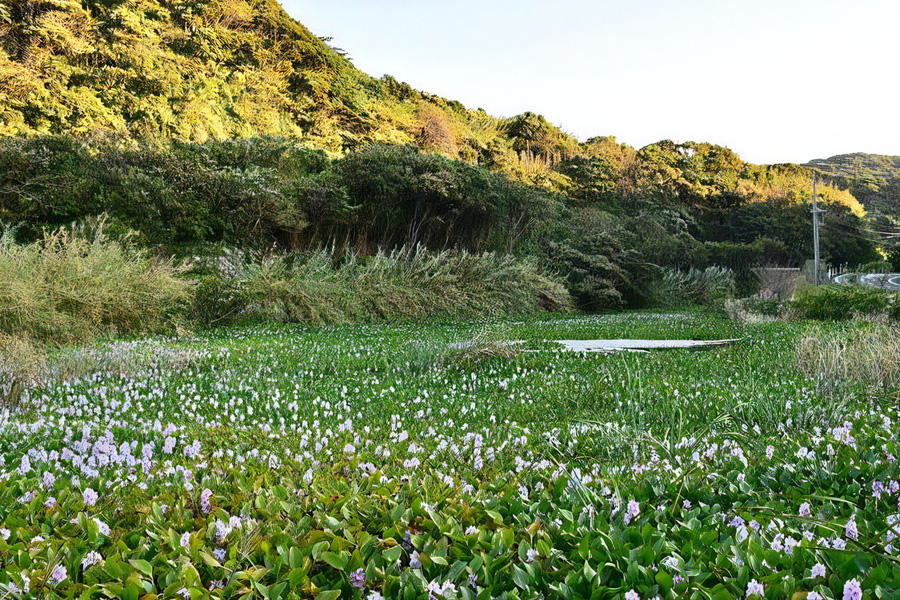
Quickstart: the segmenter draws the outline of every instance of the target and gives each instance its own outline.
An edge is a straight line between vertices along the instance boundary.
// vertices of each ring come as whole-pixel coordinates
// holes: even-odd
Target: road
[[[840,284],[860,283],[861,284],[885,289],[893,291],[900,291],[900,273],[878,274],[869,274],[847,273],[835,277],[833,281]]]

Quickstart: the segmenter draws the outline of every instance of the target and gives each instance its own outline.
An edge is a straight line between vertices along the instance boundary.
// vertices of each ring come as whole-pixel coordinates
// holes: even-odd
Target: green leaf
[[[503,525],[503,519],[502,515],[498,512],[493,510],[485,510],[486,514],[491,517],[495,524],[499,525]]]
[[[300,587],[306,578],[306,573],[303,569],[295,568],[290,572],[288,580],[292,588],[296,588]]]
[[[400,557],[402,553],[402,547],[398,546],[389,549],[382,552],[382,555],[386,562],[392,564],[397,561]]]
[[[132,566],[139,570],[140,572],[149,577],[152,577],[152,565],[148,561],[140,559],[132,559],[128,561]]]
[[[203,551],[199,551],[199,554],[203,560],[208,566],[216,568],[221,568],[221,565],[214,557]]]
[[[513,582],[520,588],[524,590],[528,587],[529,577],[525,571],[524,571],[516,565],[512,565]]]
[[[341,571],[345,571],[349,560],[349,555],[343,551],[339,554],[328,551],[322,553],[321,558],[324,562]]]
[[[655,580],[665,591],[669,591],[674,585],[673,577],[664,571],[661,570],[656,573]]]

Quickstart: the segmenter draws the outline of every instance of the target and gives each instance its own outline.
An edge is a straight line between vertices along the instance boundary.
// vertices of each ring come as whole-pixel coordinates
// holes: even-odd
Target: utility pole
[[[819,286],[820,261],[819,244],[819,214],[826,211],[823,209],[819,209],[817,203],[817,173],[814,172],[813,190],[812,199],[813,229],[814,257],[814,285]]]

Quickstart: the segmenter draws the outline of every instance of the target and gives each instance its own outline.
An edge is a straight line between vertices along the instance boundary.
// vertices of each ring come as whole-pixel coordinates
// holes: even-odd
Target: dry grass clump
[[[816,379],[820,391],[834,395],[848,388],[861,385],[871,392],[896,393],[900,388],[900,330],[885,319],[870,319],[862,322],[857,321],[845,327],[833,327],[817,326],[800,341],[797,350],[797,359],[801,369]]]

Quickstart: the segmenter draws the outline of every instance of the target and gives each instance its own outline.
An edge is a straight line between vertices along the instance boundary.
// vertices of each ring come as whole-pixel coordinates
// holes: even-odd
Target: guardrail
[[[832,282],[840,284],[846,284],[865,285],[893,291],[900,291],[900,273],[877,273],[873,274],[859,273],[844,273],[833,278]]]

